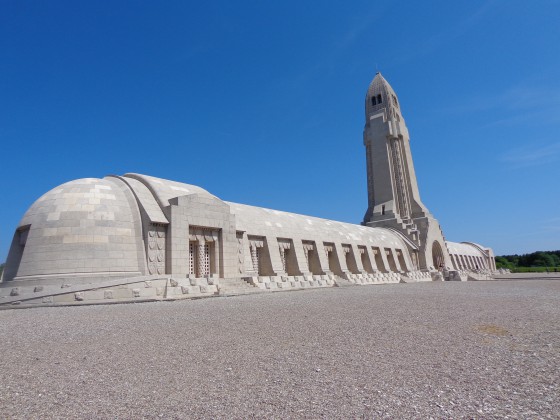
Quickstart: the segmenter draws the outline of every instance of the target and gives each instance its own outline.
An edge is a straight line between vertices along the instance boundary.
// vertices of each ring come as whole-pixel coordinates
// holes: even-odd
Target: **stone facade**
[[[68,304],[184,298],[224,293],[295,289],[341,285],[446,279],[459,280],[495,269],[492,251],[477,244],[447,242],[437,221],[421,202],[410,150],[408,133],[395,92],[379,73],[373,81],[366,96],[366,123],[363,136],[366,152],[369,206],[362,225],[346,223],[223,201],[200,187],[139,174],[74,180],[55,188],[38,199],[25,214],[15,232],[0,289],[0,305]]]
[[[443,268],[454,269],[482,269],[495,270],[494,257],[491,250],[475,244],[458,244],[448,243],[445,239],[440,225],[421,200],[410,148],[410,138],[396,93],[379,72],[369,86],[365,101],[366,120],[363,135],[366,154],[368,197],[368,206],[363,223],[368,226],[395,229],[407,237],[409,246],[409,252],[416,258],[419,269],[430,270]],[[468,256],[473,251],[480,261],[476,264],[463,264],[457,254]],[[453,248],[455,257],[451,255],[450,248]]]

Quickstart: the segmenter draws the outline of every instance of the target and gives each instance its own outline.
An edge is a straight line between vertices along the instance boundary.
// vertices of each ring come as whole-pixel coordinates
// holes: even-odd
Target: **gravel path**
[[[525,281],[427,283],[339,288],[174,302],[0,311],[0,418],[282,418],[560,418],[560,281]]]

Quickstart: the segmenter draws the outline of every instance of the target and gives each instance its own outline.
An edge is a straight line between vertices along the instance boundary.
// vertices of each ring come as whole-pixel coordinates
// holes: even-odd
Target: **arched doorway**
[[[445,262],[443,252],[440,244],[438,241],[434,241],[432,247],[432,253],[433,265],[435,269],[438,269],[445,266]]]

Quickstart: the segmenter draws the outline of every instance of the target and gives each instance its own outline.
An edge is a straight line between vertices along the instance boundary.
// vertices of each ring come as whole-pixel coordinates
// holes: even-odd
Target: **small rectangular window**
[[[371,99],[372,106],[375,106],[376,104],[376,99],[374,95]]]
[[[379,95],[377,95],[377,101],[380,105],[382,102],[382,97],[379,93]]]

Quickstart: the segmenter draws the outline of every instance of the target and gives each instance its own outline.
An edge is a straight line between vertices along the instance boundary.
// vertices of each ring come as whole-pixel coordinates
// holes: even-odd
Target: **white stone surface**
[[[220,291],[218,279],[228,279],[222,290],[246,290],[246,284],[257,290],[287,291],[300,288],[397,282],[426,281],[434,277],[447,279],[467,277],[467,272],[489,272],[495,269],[492,250],[473,243],[446,242],[440,225],[421,201],[409,144],[409,136],[396,93],[379,73],[371,83],[366,98],[366,122],[364,130],[368,180],[368,207],[363,226],[230,202],[224,202],[201,187],[141,174],[110,175],[103,179],[89,178],[71,181],[53,189],[38,199],[25,214],[16,230],[5,269],[0,297],[11,304],[23,301],[50,304],[70,304],[101,301],[125,301],[137,299],[172,299],[214,294]],[[148,275],[168,277],[147,288],[140,279]],[[4,293],[18,289],[16,296]]]

